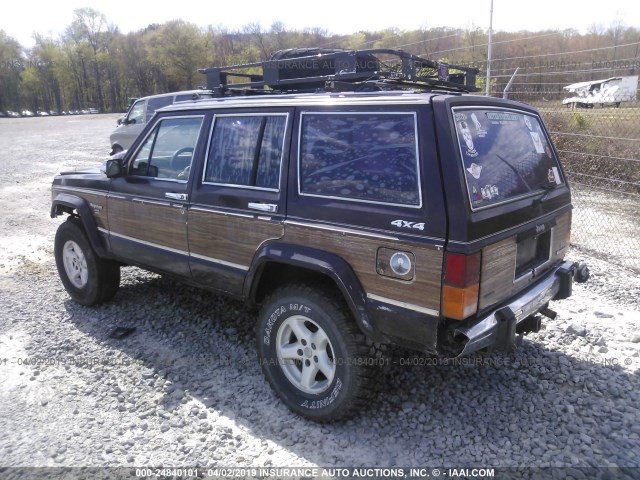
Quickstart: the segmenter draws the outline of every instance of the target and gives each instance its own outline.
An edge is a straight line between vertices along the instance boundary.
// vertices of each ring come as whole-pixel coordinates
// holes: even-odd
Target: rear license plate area
[[[517,250],[515,276],[516,279],[530,272],[535,268],[543,264],[548,261],[550,256],[551,236],[551,229],[545,232],[534,236],[529,236],[519,239],[517,246]]]

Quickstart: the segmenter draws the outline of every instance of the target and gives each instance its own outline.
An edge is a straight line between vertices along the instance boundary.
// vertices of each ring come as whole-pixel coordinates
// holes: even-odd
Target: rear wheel
[[[321,422],[333,421],[350,415],[369,397],[373,363],[365,338],[353,321],[338,292],[328,289],[303,285],[292,285],[277,290],[268,298],[261,310],[258,325],[258,352],[263,371],[273,390],[292,411],[311,420]]]
[[[73,300],[83,305],[91,306],[112,299],[119,287],[120,279],[120,270],[119,265],[113,262],[99,258],[93,250],[78,219],[70,217],[67,221],[60,225],[56,233],[54,251],[58,273],[65,288]]]

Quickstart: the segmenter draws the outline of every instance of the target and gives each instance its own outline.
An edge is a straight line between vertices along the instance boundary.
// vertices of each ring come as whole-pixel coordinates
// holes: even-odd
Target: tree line
[[[106,112],[123,111],[131,98],[158,93],[196,88],[205,84],[205,77],[197,72],[198,68],[255,62],[268,59],[273,52],[281,49],[315,47],[358,49],[377,48],[398,48],[430,58],[480,68],[479,81],[484,82],[487,59],[487,30],[474,26],[463,29],[442,27],[405,31],[393,28],[372,32],[359,31],[349,35],[336,35],[318,27],[293,31],[278,21],[266,29],[254,22],[234,31],[218,26],[202,27],[180,20],[150,25],[136,32],[124,34],[102,14],[91,7],[75,10],[72,22],[57,39],[36,34],[34,47],[26,49],[0,29],[0,110],[64,110],[94,107]],[[574,30],[526,32],[493,32],[492,94],[501,94],[516,68],[520,67],[518,79],[515,83],[514,96],[526,100],[533,95],[554,95],[562,92],[562,85],[617,75],[637,75],[640,59],[640,29],[625,26],[621,20],[607,27],[594,26],[584,35]]]

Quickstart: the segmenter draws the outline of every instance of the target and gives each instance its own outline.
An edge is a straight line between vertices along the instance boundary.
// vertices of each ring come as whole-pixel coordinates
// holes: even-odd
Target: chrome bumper
[[[506,305],[496,309],[480,318],[465,322],[459,326],[454,328],[453,335],[454,350],[459,352],[456,356],[463,356],[481,349],[489,347],[501,350],[508,350],[515,345],[518,327],[525,327],[524,322],[528,318],[544,309],[550,300],[557,300],[569,297],[571,293],[574,276],[580,281],[576,275],[581,266],[576,263],[564,262],[550,272],[540,281],[525,291],[520,293],[518,297]]]

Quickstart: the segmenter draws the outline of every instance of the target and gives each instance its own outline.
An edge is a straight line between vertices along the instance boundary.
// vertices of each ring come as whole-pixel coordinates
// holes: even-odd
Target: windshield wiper
[[[529,191],[533,190],[518,170],[508,161],[499,155],[495,154],[497,158],[507,165],[516,175],[519,180],[524,184]]]
[[[545,201],[549,196],[551,192],[561,186],[556,184],[557,185],[540,185],[539,189],[540,188],[544,189],[545,191],[542,195],[542,196],[538,198],[534,201],[534,205],[536,205]]]

